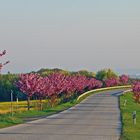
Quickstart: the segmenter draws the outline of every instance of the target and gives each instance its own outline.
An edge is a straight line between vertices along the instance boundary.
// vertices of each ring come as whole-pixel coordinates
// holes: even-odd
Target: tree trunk
[[[30,110],[30,97],[28,95],[27,99],[28,111]]]
[[[50,99],[51,107],[54,107],[57,103],[57,97],[58,96],[54,95],[53,96],[52,95]]]
[[[41,98],[39,99],[40,103],[40,110],[42,110],[42,99]]]
[[[38,106],[37,97],[35,97],[35,110],[38,110]]]

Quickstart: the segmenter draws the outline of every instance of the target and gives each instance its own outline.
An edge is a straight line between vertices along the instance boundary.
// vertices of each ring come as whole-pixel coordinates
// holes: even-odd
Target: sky
[[[12,73],[17,73],[35,71],[44,68],[60,68],[68,70],[86,70],[95,71],[106,68],[111,68],[115,70],[138,71],[140,70],[139,56],[140,48],[140,0],[0,0],[0,51],[7,49],[7,55],[0,60],[0,63],[10,59],[10,63],[1,71],[5,74],[8,70]]]

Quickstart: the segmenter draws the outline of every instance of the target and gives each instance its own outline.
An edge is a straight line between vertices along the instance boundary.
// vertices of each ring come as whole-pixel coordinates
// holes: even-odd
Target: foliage
[[[129,76],[127,75],[121,75],[119,78],[121,84],[124,85],[128,84],[129,80]]]
[[[29,100],[27,100],[28,104],[28,111],[30,108],[30,99],[34,94],[39,92],[40,88],[40,84],[41,78],[38,74],[32,73],[28,74],[24,74],[20,75],[19,81],[16,83],[17,87],[25,94],[27,95],[27,99]]]
[[[109,87],[121,85],[127,85],[129,82],[129,77],[126,75],[122,75],[118,77],[113,76],[110,78],[108,78],[105,80],[104,81],[106,87]],[[108,77],[110,77],[109,75]]]
[[[13,95],[15,101],[18,96],[18,98],[23,100],[25,98],[23,94],[17,89],[14,83],[17,79],[18,81],[18,75],[12,74],[4,74],[6,75],[1,75],[0,80],[0,101],[10,101],[10,94],[12,89],[13,91],[14,94]]]
[[[24,74],[20,75],[20,77],[17,83],[16,82],[17,87],[19,87],[22,92],[26,94],[26,95],[30,97],[37,92],[38,88],[41,88],[39,86],[39,82],[41,77],[37,74],[29,73],[31,74]]]
[[[86,70],[81,70],[77,72],[74,72],[71,74],[75,75],[73,74],[77,75],[77,74],[85,76],[89,78],[95,78],[95,73],[94,72],[90,72]]]
[[[105,70],[98,71],[96,75],[96,79],[100,80],[104,80],[103,81],[107,79],[116,78],[118,77],[117,74],[110,69],[103,69]]]
[[[43,68],[38,71],[33,73],[37,73],[44,77],[54,73],[61,73],[65,75],[70,75],[71,73],[71,72],[64,70],[56,68],[52,69],[45,69]]]
[[[119,79],[115,78],[109,78],[111,79],[107,79],[103,82],[105,82],[105,86],[107,87],[111,87],[119,85]]]
[[[54,73],[53,73],[45,77],[43,77],[38,74],[34,73],[24,74],[20,75],[19,79],[16,84],[19,89],[28,96],[28,109],[30,109],[29,104],[30,106],[30,101],[29,101],[31,97],[35,96],[40,99],[40,104],[41,102],[41,100],[46,98],[50,99],[50,105],[53,106],[57,104],[59,100],[59,97],[61,100],[61,96],[63,101],[63,102],[68,101],[87,90],[95,89],[98,88],[102,87],[102,82],[93,78],[88,78],[85,76],[79,74],[77,75],[67,75],[58,72]]]

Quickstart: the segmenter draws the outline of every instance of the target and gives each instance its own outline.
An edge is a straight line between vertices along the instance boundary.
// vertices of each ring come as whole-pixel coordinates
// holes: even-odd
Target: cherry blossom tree
[[[120,79],[120,83],[122,83],[124,85],[128,84],[129,78],[129,76],[127,75],[122,75],[118,78]]]
[[[71,76],[67,77],[67,80],[65,88],[66,92],[65,96],[68,98],[74,95],[78,95],[84,92],[84,91],[93,89],[102,87],[102,82],[93,78],[87,78],[86,76],[80,75],[73,75],[75,76]]]
[[[111,79],[107,79],[103,82],[105,82],[105,86],[108,87],[116,86],[119,85],[119,81],[118,78],[109,78]]]
[[[39,84],[40,86],[40,82],[41,78],[40,75],[32,73],[28,74],[22,74],[19,76],[19,80],[16,84],[19,89],[25,94],[27,95],[27,98],[28,110],[30,110],[30,99],[33,95],[39,91],[40,87]]]
[[[0,63],[0,73],[4,65],[8,64],[10,62],[8,61],[4,63]],[[4,51],[0,53],[0,57],[4,56],[6,54],[6,50],[4,50]]]
[[[64,96],[63,101],[64,102],[69,101],[74,94],[75,92],[76,94],[76,90],[75,77],[73,76],[67,76],[66,79],[65,83],[64,87],[65,85],[64,91],[63,98]]]
[[[85,88],[87,87],[88,79],[87,80],[86,76],[81,75],[77,75],[73,77],[73,81],[75,86],[76,92],[80,94],[83,92],[84,92]]]
[[[87,87],[88,85],[88,90],[96,89],[97,88],[101,88],[103,84],[101,81],[97,80],[94,78],[90,78],[88,81]]]
[[[140,103],[140,82],[134,82],[133,87],[132,85],[132,89],[134,96],[134,100],[135,98],[136,102]]]
[[[65,91],[66,87],[66,76],[64,74],[56,72],[56,73],[51,74],[48,76],[50,84],[49,82],[50,86],[50,88],[48,90],[48,96],[50,97],[50,101],[51,105],[52,106],[56,105],[58,101],[57,99],[59,95],[60,95]]]

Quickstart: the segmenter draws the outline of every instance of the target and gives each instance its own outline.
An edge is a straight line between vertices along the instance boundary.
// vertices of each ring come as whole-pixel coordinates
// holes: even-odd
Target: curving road
[[[118,96],[124,91],[122,90],[112,90],[114,91],[103,92],[96,94],[92,95],[79,104],[74,107],[71,108],[56,115],[49,116],[49,117],[34,121],[19,125],[7,128],[1,129],[0,130],[0,140],[118,140],[120,136],[121,132],[121,120],[119,106],[119,101]]]

